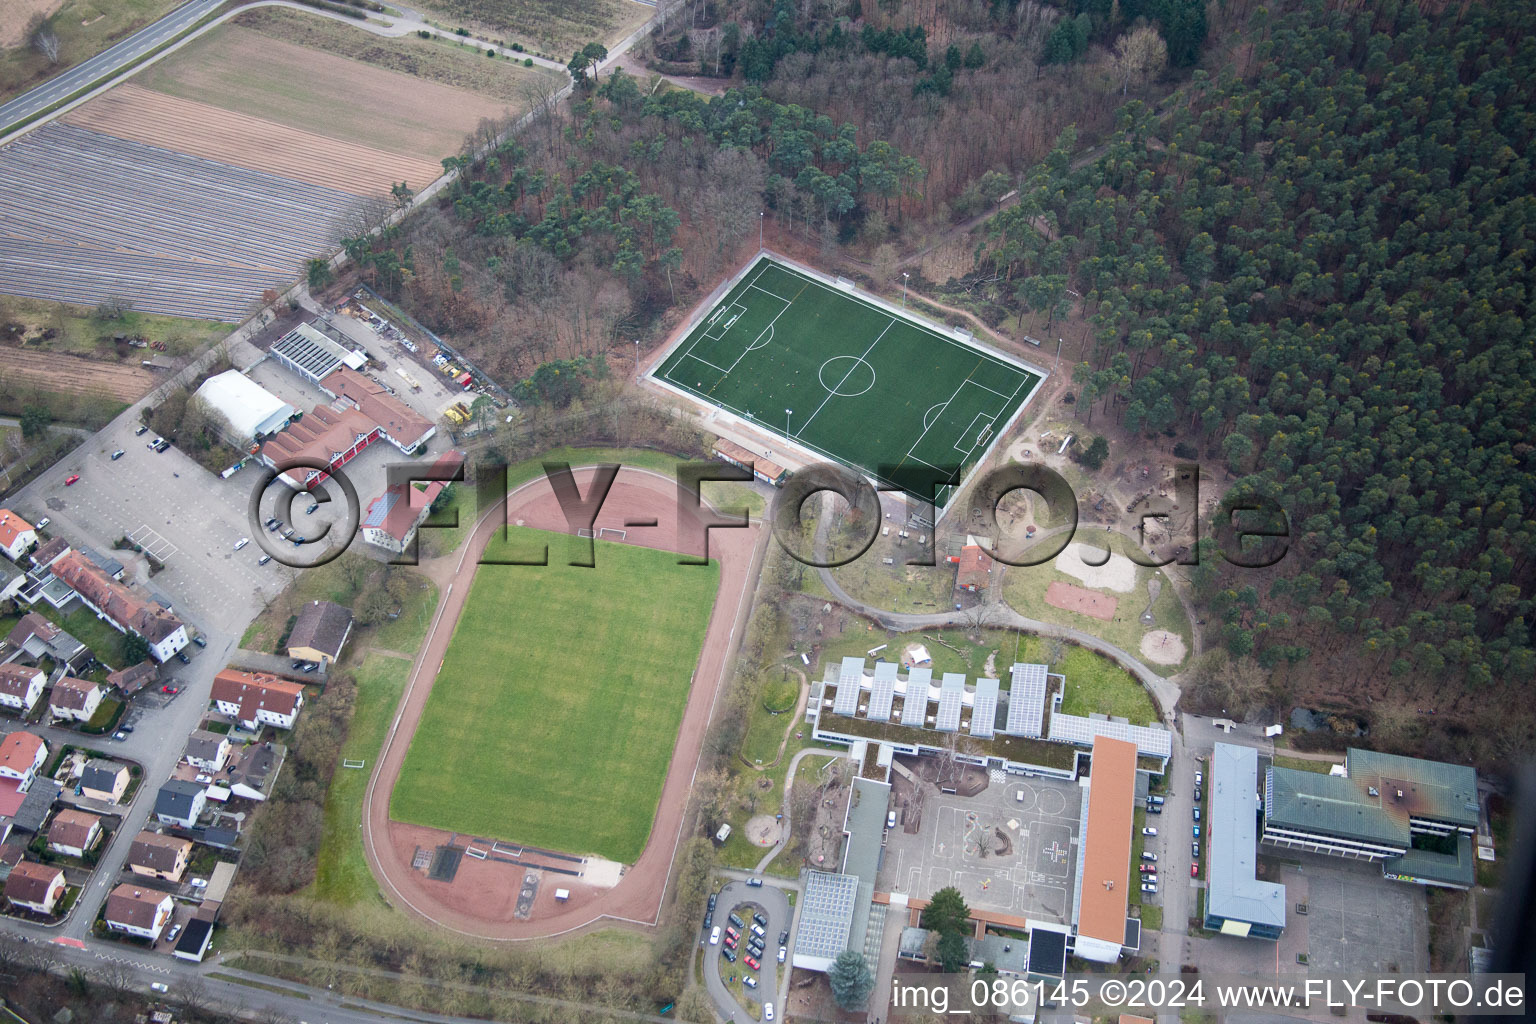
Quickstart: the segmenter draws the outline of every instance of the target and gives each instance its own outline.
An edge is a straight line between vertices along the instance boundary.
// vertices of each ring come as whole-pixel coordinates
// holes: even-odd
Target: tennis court
[[[944,507],[950,489],[980,460],[1041,383],[1043,374],[959,339],[954,332],[874,301],[842,284],[826,282],[766,255],[755,260],[651,373],[654,378],[823,456],[850,466],[885,485]]]

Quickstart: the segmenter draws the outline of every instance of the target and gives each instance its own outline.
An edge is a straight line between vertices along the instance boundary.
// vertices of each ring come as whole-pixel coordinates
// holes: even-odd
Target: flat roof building
[[[1258,774],[1258,752],[1254,748],[1216,742],[1210,766],[1211,808],[1208,823],[1207,868],[1208,886],[1204,927],[1230,935],[1279,939],[1286,922],[1285,886],[1260,880],[1256,876],[1259,813]]]
[[[1137,749],[1132,742],[1100,736],[1093,741],[1091,774],[1085,785],[1086,824],[1080,844],[1081,869],[1075,917],[1077,932],[1075,951],[1081,958],[1108,963],[1116,962],[1125,946],[1135,797]]]
[[[1277,767],[1268,768],[1265,780],[1262,841],[1279,847],[1382,862],[1383,875],[1400,880],[1458,887],[1470,883],[1470,843],[1480,818],[1476,772],[1468,767],[1352,748],[1346,753],[1345,775],[1335,776]]]
[[[271,355],[296,373],[313,383],[317,384],[335,370],[343,366],[356,370],[366,365],[367,357],[362,353],[346,348],[308,322],[297,326],[272,345],[270,351]]]

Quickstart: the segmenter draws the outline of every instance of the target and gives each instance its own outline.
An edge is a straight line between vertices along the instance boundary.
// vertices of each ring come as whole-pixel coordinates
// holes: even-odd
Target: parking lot
[[[710,943],[711,933],[707,928],[702,934],[705,956],[706,986],[722,1015],[733,1022],[749,1020],[727,988],[725,979],[733,976],[740,981],[750,977],[757,981],[756,987],[741,986],[746,998],[755,1004],[774,1003],[782,1013],[780,980],[787,980],[792,949],[786,943],[785,964],[778,964],[779,938],[783,932],[792,932],[792,912],[784,891],[772,885],[750,886],[741,881],[730,881],[718,894],[711,925],[720,927],[722,935],[720,944]],[[758,970],[754,971],[743,962],[754,921],[753,913],[761,914],[766,923],[757,925],[763,930],[763,953]],[[737,957],[734,963],[723,955],[728,948],[727,930],[733,928],[740,933],[735,949],[730,951]],[[734,912],[744,924],[738,928],[728,918]]]
[[[986,788],[972,797],[944,794],[927,782],[920,783],[920,810],[909,803],[898,810],[898,827],[890,831],[877,885],[881,891],[898,891],[923,900],[945,886],[956,886],[972,909],[1065,922],[1070,913],[1076,867],[1081,791],[1076,783],[991,773]]]

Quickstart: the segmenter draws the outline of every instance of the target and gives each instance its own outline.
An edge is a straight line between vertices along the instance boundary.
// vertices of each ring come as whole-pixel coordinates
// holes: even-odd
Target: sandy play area
[[[1107,621],[1113,619],[1119,599],[1098,592],[1068,584],[1058,580],[1049,583],[1045,596],[1046,603],[1055,607]]]
[[[1135,564],[1126,557],[1117,553],[1110,554],[1107,561],[1101,566],[1089,565],[1084,559],[1095,561],[1104,558],[1104,548],[1075,542],[1064,548],[1054,561],[1054,566],[1058,571],[1079,580],[1089,588],[1127,593],[1134,589],[1137,576]]]
[[[1186,651],[1184,642],[1179,635],[1165,630],[1153,630],[1144,635],[1140,644],[1140,652],[1147,660],[1159,665],[1176,665],[1185,661]]]

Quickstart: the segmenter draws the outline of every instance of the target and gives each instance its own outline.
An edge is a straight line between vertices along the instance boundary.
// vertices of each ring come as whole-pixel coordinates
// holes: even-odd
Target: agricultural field
[[[1080,529],[1073,545],[1061,555],[1039,566],[1006,566],[1002,580],[1002,599],[1021,615],[1061,625],[1070,626],[1099,637],[1127,651],[1160,675],[1173,675],[1185,665],[1193,638],[1189,620],[1169,581],[1168,568],[1154,569],[1131,563],[1125,554],[1133,543],[1117,533]],[[1090,591],[1116,600],[1114,615],[1108,620],[1053,605],[1045,599],[1053,582]],[[1078,564],[1073,573],[1062,571],[1063,560],[1070,557],[1077,543],[1102,551],[1107,544],[1115,555],[1103,569],[1095,570]],[[1145,624],[1140,617],[1149,610],[1153,621]],[[1158,591],[1154,600],[1150,586],[1155,583]]]
[[[678,566],[676,554],[599,540],[594,569],[566,566],[565,535],[515,527],[487,549],[487,558],[528,558],[549,543],[549,567],[481,564],[391,796],[391,817],[399,821],[634,863],[650,831],[719,581],[718,567]]]
[[[441,173],[440,158],[454,154],[482,118],[499,118],[508,108],[507,102],[338,55],[309,48],[254,29],[225,24],[136,77],[135,84],[143,89],[278,124],[308,133],[394,155],[416,158],[423,166],[390,171],[391,179],[420,188]],[[505,62],[491,65],[495,77],[514,83],[533,73]],[[285,11],[301,23],[321,20]],[[353,29],[347,37],[356,43],[367,37]],[[338,110],[338,97],[345,97],[345,110]],[[348,33],[346,25],[334,24],[337,32]],[[493,63],[482,57],[474,66]],[[416,38],[424,49],[433,45]],[[185,143],[176,147],[191,152]]]
[[[429,58],[388,68],[271,36],[250,27],[221,26],[136,77],[0,150],[0,217],[10,236],[0,258],[0,293],[89,304],[121,295],[142,311],[231,322],[245,318],[268,287],[282,291],[301,275],[308,260],[333,253],[341,239],[384,208],[396,182],[420,191],[442,174],[441,164],[483,120],[517,112],[520,84],[548,73],[482,57],[485,71],[458,77],[499,88],[486,94],[448,84],[469,54],[422,40],[384,40],[338,23],[322,33],[338,47],[345,41],[362,50],[419,50]],[[411,67],[432,68],[426,77],[410,74]]]
[[[76,397],[106,397],[124,404],[130,404],[140,398],[158,383],[158,378],[150,371],[138,366],[125,366],[76,356],[21,349],[9,349],[4,355],[6,366],[6,390],[32,388]]]
[[[597,41],[611,47],[646,22],[655,12],[653,7],[629,0],[445,0],[430,0],[428,4],[418,5],[424,16],[450,30],[465,27],[494,39],[520,43],[533,50],[566,59],[577,49],[588,42]]]
[[[7,0],[0,18],[0,102],[4,102],[49,78],[99,53],[126,36],[179,7],[185,0]],[[25,30],[33,15],[51,15],[59,41],[59,63],[53,64],[41,53],[26,44]]]
[[[480,53],[438,40],[422,40],[416,37],[390,38],[361,34],[348,25],[289,9],[263,8],[243,12],[228,24],[260,33],[267,40],[294,44],[310,51],[319,51],[457,90],[462,95],[468,91],[521,110],[527,107],[526,87],[531,83],[549,82],[557,88],[564,83],[559,74],[542,68],[526,69],[515,61],[515,52],[506,60],[490,61]]]

